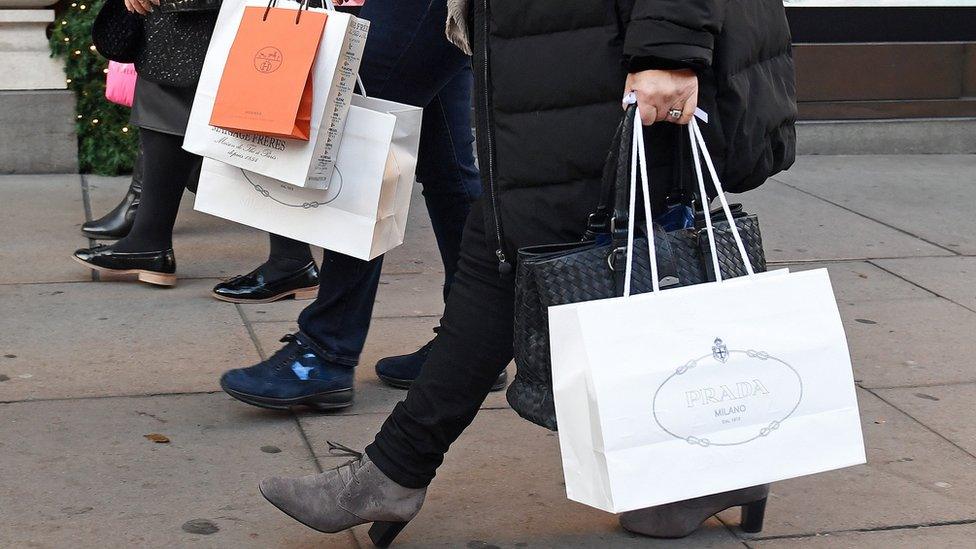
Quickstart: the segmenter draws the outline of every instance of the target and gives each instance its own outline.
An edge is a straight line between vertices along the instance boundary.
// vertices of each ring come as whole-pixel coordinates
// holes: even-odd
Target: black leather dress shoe
[[[317,266],[313,261],[296,271],[285,274],[275,273],[264,264],[248,274],[237,276],[215,286],[212,293],[216,299],[234,303],[268,303],[291,297],[298,299],[310,299],[315,297],[318,291],[319,277]]]
[[[100,272],[120,275],[137,274],[138,280],[151,284],[165,286],[174,286],[176,282],[176,265],[174,253],[171,248],[166,250],[146,252],[116,252],[111,245],[101,245],[90,248],[80,249],[74,253],[74,259],[88,267]]]
[[[126,194],[118,205],[99,219],[87,222],[82,225],[81,231],[87,238],[108,240],[113,239],[120,239],[126,236],[132,228],[141,197],[141,183],[134,178]]]

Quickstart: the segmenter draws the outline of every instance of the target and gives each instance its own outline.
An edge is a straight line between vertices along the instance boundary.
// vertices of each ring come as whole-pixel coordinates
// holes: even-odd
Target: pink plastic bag
[[[134,64],[124,64],[110,60],[106,80],[106,98],[110,101],[117,104],[131,107],[133,103],[134,92],[137,76],[136,70]]]

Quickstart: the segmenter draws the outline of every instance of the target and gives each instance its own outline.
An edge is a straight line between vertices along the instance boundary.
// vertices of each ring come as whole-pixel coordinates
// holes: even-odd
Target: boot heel
[[[367,533],[374,545],[379,548],[386,548],[392,543],[395,538],[406,526],[408,522],[374,522]]]
[[[741,516],[740,527],[744,532],[753,534],[761,532],[763,526],[767,497],[763,499],[743,505],[741,508]]]

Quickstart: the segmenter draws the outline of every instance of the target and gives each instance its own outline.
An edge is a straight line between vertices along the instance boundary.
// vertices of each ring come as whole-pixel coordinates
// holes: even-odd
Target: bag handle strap
[[[748,275],[755,275],[754,270],[740,234],[706,144],[696,119],[694,117],[688,127],[691,142],[696,176],[701,196],[707,196],[699,156],[703,156],[723,211],[739,251]],[[721,282],[722,278],[717,254],[715,233],[710,215],[706,213],[705,220],[712,260],[716,281]]]
[[[626,265],[624,279],[624,297],[631,297],[634,256],[634,232],[637,178],[640,174],[646,223],[648,249],[652,280],[652,291],[656,292],[660,291],[655,245],[652,227],[652,215],[649,196],[650,192],[649,174],[642,128],[639,124],[632,123],[629,127],[632,134],[630,156],[630,190],[627,210]],[[688,130],[691,143],[697,182],[702,196],[707,196],[701,165],[701,157],[704,156],[705,162],[721,203],[723,212],[729,225],[748,274],[755,275],[754,270],[737,227],[720,181],[696,119],[693,118]],[[722,282],[720,267],[718,261],[715,233],[710,214],[705,213],[706,228],[717,282]],[[633,109],[634,118],[639,120],[639,110],[635,104],[628,109],[628,116]],[[617,194],[619,210],[621,193],[618,188]]]
[[[307,11],[309,8],[309,0],[294,0],[299,3],[299,8],[296,15],[295,23],[297,26],[300,22],[301,15],[303,11]],[[277,7],[277,0],[269,0],[268,4],[261,20],[266,22],[269,15],[271,9]]]
[[[610,229],[609,225],[611,217],[610,202],[614,195],[615,181],[617,174],[617,164],[623,147],[621,141],[626,120],[628,115],[624,114],[614,133],[604,166],[602,174],[601,189],[599,196],[599,200],[596,210],[590,214],[587,220],[587,228],[582,240],[585,241],[594,239],[599,234],[606,234]]]
[[[628,231],[626,251],[627,258],[624,281],[623,297],[630,297],[633,266],[635,260],[634,247],[634,232],[638,165],[640,170],[648,249],[651,274],[652,291],[659,292],[660,286],[654,234],[652,227],[652,212],[650,202],[649,172],[647,164],[642,124],[634,123],[632,131],[630,173],[630,192],[628,214]],[[635,103],[631,108],[634,112],[636,120],[640,120],[639,109]]]

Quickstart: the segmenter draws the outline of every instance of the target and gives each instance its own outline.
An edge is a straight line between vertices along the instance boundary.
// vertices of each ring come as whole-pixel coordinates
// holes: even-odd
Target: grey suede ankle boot
[[[425,498],[426,490],[406,488],[389,479],[366,455],[330,442],[330,453],[336,450],[353,455],[356,459],[323,473],[296,478],[272,477],[261,482],[260,491],[267,500],[288,515],[307,526],[322,532],[336,533],[361,524],[374,523],[369,531],[370,538],[377,547],[388,547],[396,536],[419,511]]]
[[[740,526],[743,531],[749,533],[757,533],[762,530],[766,501],[769,491],[769,485],[767,484],[643,509],[623,513],[619,519],[622,527],[631,532],[642,535],[660,538],[680,538],[690,535],[706,520],[712,515],[734,506],[742,506]]]

